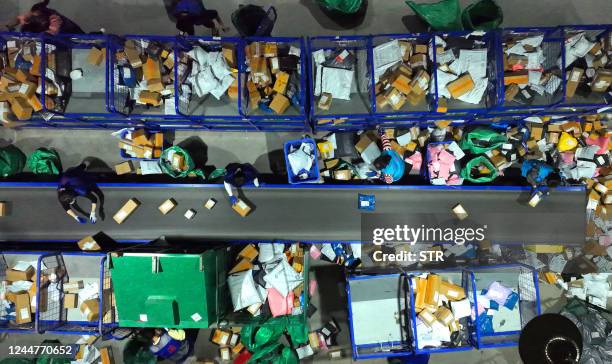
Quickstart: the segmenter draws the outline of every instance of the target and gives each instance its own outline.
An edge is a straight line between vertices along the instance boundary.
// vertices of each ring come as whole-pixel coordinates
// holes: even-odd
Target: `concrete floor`
[[[369,0],[369,8],[362,24],[352,29],[342,29],[324,16],[313,0],[253,0],[248,3],[276,6],[278,13],[278,19],[273,34],[279,36],[327,35],[346,34],[380,34],[423,30],[423,26],[403,0]],[[165,4],[168,0],[51,0],[52,6],[81,25],[87,31],[94,31],[104,27],[108,33],[127,34],[176,34],[176,29],[166,13]],[[17,132],[0,128],[0,141],[14,141],[26,154],[41,146],[52,146],[59,150],[65,167],[77,164],[85,157],[94,156],[102,159],[110,166],[121,161],[115,140],[105,131],[24,130]],[[586,24],[609,23],[612,10],[612,0],[544,0],[535,2],[530,0],[499,1],[504,11],[504,26],[553,26],[561,24]],[[280,149],[284,140],[300,136],[296,133],[205,133],[179,132],[176,136],[177,142],[195,134],[208,144],[208,164],[221,166],[234,161],[250,162],[263,172],[273,171],[268,152]],[[505,348],[456,353],[436,354],[430,360],[431,364],[454,363],[471,363],[496,364],[520,362],[516,348]],[[344,328],[340,343],[349,350],[348,332],[344,316],[345,298],[339,295],[332,295],[333,287],[314,297],[314,303],[325,315],[332,315],[341,321]],[[36,1],[32,0],[2,0],[2,11],[0,15],[0,24],[25,11]],[[8,344],[39,344],[44,338],[38,335],[10,335],[0,338],[0,358],[6,357]],[[204,2],[208,8],[218,10],[223,20],[231,26],[230,15],[242,1],[234,0],[208,0]],[[542,292],[544,311],[558,311],[560,291],[550,285],[543,285]],[[198,357],[210,359],[210,347],[204,344],[208,339],[204,332],[200,337]],[[76,337],[61,337],[64,343],[76,342]],[[198,35],[208,35],[203,28],[198,28]],[[373,360],[362,362],[381,363],[385,361]],[[327,278],[329,273],[323,270],[323,278]],[[237,33],[232,26],[229,35]],[[464,5],[473,1],[461,0]],[[315,317],[315,323],[322,319]],[[117,357],[118,364],[123,362]],[[325,301],[322,305],[321,296]]]

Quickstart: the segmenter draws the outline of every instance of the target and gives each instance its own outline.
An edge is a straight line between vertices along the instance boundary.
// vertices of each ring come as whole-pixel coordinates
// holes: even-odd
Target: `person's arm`
[[[65,207],[66,214],[70,216],[70,217],[74,219],[78,222],[82,224],[85,224],[87,220],[84,218],[78,215],[71,207],[67,207],[66,209]]]
[[[50,21],[49,28],[46,32],[53,35],[56,35],[60,33],[62,24],[63,22],[60,16],[56,15],[51,15],[49,19]]]
[[[392,184],[393,182],[393,177],[390,175],[385,173],[381,173],[380,177],[384,182],[388,184]]]
[[[381,138],[383,150],[391,150],[391,143],[388,137],[382,128],[381,128],[378,130],[379,134],[380,138]]]
[[[224,182],[224,187],[227,193],[230,198],[233,197],[232,185],[229,183],[225,181]]]
[[[96,223],[97,221],[97,215],[96,215],[98,199],[90,190],[84,197],[88,198],[91,202],[91,207],[90,214],[89,218],[91,223]]]
[[[256,187],[260,187],[260,185],[258,177],[255,177],[253,181],[253,182],[255,186]]]

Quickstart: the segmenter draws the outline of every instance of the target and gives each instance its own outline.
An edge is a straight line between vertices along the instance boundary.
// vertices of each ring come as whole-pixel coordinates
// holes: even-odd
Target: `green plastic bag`
[[[62,166],[61,161],[59,155],[55,149],[39,148],[34,153],[30,155],[27,161],[28,168],[35,174],[42,174],[59,175],[62,171]]]
[[[436,3],[418,4],[413,1],[407,0],[406,4],[422,19],[434,30],[450,31],[451,30],[463,30],[463,26],[461,20],[461,10],[459,0],[442,0]]]
[[[308,340],[308,327],[303,316],[281,316],[270,319],[264,322],[255,322],[244,326],[241,331],[241,338],[243,345],[253,354],[248,363],[253,364],[273,363],[274,364],[298,364],[299,361],[295,350],[282,344],[279,341],[286,332],[289,335],[291,343],[295,346],[305,344]]]
[[[483,127],[479,127],[463,135],[460,146],[464,150],[476,154],[481,154],[496,148],[507,142],[507,137],[504,135],[494,130]]]
[[[204,172],[200,169],[195,168],[195,163],[192,158],[186,150],[178,146],[173,146],[164,150],[161,157],[160,162],[160,166],[163,172],[168,175],[172,176],[174,178],[182,178],[187,177],[191,174],[194,174],[204,179],[206,178]],[[185,160],[186,169],[183,171],[178,171],[173,168],[171,163],[169,160],[169,154],[175,153],[183,156]]]
[[[498,169],[493,165],[489,159],[483,156],[479,156],[469,161],[461,171],[460,174],[461,177],[466,180],[473,183],[487,183],[492,181],[496,179],[498,175]],[[492,172],[486,175],[482,175],[478,177],[472,177],[472,170],[477,168],[480,164]]]
[[[319,4],[328,9],[338,11],[345,14],[353,14],[357,12],[361,7],[363,0],[316,0]]]
[[[13,145],[8,146],[0,149],[0,176],[5,177],[11,176],[22,172],[25,166],[26,162],[26,157],[24,153],[19,149]]]
[[[462,22],[465,29],[470,30],[490,30],[498,28],[503,21],[503,13],[501,7],[493,0],[480,0],[475,3],[468,5],[464,10],[462,14]]]

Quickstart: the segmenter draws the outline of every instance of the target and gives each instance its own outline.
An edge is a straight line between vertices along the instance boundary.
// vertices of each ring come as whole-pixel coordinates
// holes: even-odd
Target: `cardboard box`
[[[457,98],[467,93],[473,89],[475,85],[470,75],[466,74],[448,84],[447,83],[447,88],[451,94],[452,98]]]
[[[592,82],[591,86],[591,90],[595,92],[606,92],[610,86],[612,82],[612,70],[603,69],[599,69],[596,74]]]
[[[455,320],[455,318],[452,312],[452,311],[445,307],[441,307],[436,311],[435,316],[438,321],[442,323],[446,326],[450,326]]]
[[[584,69],[578,68],[579,67],[574,67],[569,73],[567,76],[566,95],[566,97],[570,98],[573,97],[579,84],[583,74],[584,74]]]
[[[440,281],[440,293],[446,296],[449,300],[454,301],[458,301],[463,300],[466,296],[465,289],[462,287],[451,283],[446,281]]]
[[[510,102],[514,100],[514,99],[518,94],[520,90],[520,87],[516,84],[510,84],[505,88],[504,97],[505,102]]]
[[[436,317],[430,312],[427,310],[423,310],[418,314],[418,318],[426,325],[430,327],[432,326],[432,324],[436,321]]]
[[[387,100],[386,95],[381,93],[382,94],[380,94],[376,96],[376,100],[377,110],[381,110],[385,108],[385,107],[389,105]]]
[[[100,66],[104,60],[106,55],[106,49],[104,48],[100,49],[95,47],[92,47],[89,52],[87,60],[89,64],[95,65],[96,66]]]
[[[289,108],[290,104],[290,103],[289,99],[285,96],[281,94],[276,94],[273,99],[269,106],[275,113],[280,115],[284,114],[287,109]]]
[[[504,78],[504,85],[508,86],[509,85],[514,84],[521,85],[528,84],[529,80],[528,71],[524,70],[526,71],[520,71],[505,73]]]
[[[251,244],[250,244],[245,247],[238,253],[238,257],[244,258],[251,262],[257,257],[259,253],[255,245]]]
[[[417,95],[421,95],[425,93],[425,92],[429,90],[429,85],[430,77],[428,73],[424,70],[420,70],[416,75],[411,83],[412,94],[413,93]]]
[[[77,281],[70,281],[63,284],[63,288],[64,292],[68,292],[72,293],[77,292],[82,289],[84,288],[84,283],[81,279]]]
[[[333,178],[337,180],[343,180],[347,181],[352,179],[352,172],[349,170],[335,170],[337,171],[333,171]]]
[[[463,220],[467,218],[468,216],[468,214],[461,204],[456,204],[452,209],[453,213],[456,215],[459,220]]]
[[[32,118],[33,109],[26,100],[28,99],[21,97],[14,97],[11,103],[11,109],[13,113],[19,121],[28,120]]]
[[[115,170],[117,175],[123,175],[132,173],[136,172],[133,164],[132,161],[127,161],[122,163],[115,165]]]
[[[278,53],[278,48],[277,43],[271,42],[267,42],[266,44],[265,42],[264,53],[264,57],[269,58],[273,57],[277,57]]]
[[[4,202],[0,201],[0,217],[4,217],[8,215],[8,207],[6,202]]]
[[[399,74],[392,83],[392,87],[396,89],[405,95],[407,95],[412,91],[411,82],[410,78],[409,78],[402,74]]]
[[[230,44],[224,44],[222,48],[222,53],[226,61],[231,68],[237,68],[237,66],[234,46]]]
[[[78,306],[78,294],[74,293],[65,293],[64,296],[63,304],[64,308],[69,309],[77,308]]]
[[[245,203],[245,202],[238,198],[238,202],[234,205],[232,207],[240,216],[245,217],[251,212],[251,207]]]
[[[433,274],[427,275],[427,286],[424,303],[427,306],[434,307],[438,307],[439,303],[440,286],[441,280],[439,275]]]
[[[24,293],[15,295],[15,304],[16,320],[15,320],[17,324],[23,324],[32,322],[32,318],[30,297],[28,293]]]
[[[160,93],[147,90],[142,90],[144,91],[141,91],[139,96],[139,100],[141,103],[148,104],[154,106],[160,106],[162,98]]]
[[[177,206],[177,202],[174,199],[170,198],[163,202],[158,208],[160,212],[164,215],[166,215],[172,211]]]
[[[392,88],[385,96],[388,102],[395,111],[400,110],[403,106],[406,103],[407,99],[402,93],[395,88]]]
[[[320,98],[318,104],[319,109],[324,110],[328,110],[331,108],[333,96],[329,93],[322,93]]]
[[[211,198],[207,200],[207,202],[203,206],[209,210],[211,210],[216,204],[216,200],[215,200]]]
[[[137,200],[134,198],[132,198],[126,202],[123,206],[113,217],[113,219],[118,223],[116,224],[121,224],[139,207],[141,203]]]
[[[102,348],[99,348],[101,364],[114,364],[114,358],[113,354],[112,349],[111,347],[106,347]]]
[[[420,54],[428,54],[428,45],[424,44],[416,44],[414,48],[414,52]]]
[[[276,92],[280,94],[285,94],[289,80],[290,75],[288,73],[284,72],[279,72],[276,76],[276,80],[273,89]]]
[[[414,54],[410,59],[410,64],[413,70],[419,67],[426,68],[427,66],[427,55],[425,54]]]
[[[105,235],[106,237],[106,235],[102,233],[98,233],[98,234],[90,236],[88,236],[82,239],[77,243],[80,249],[84,251],[98,251],[102,250],[102,245],[105,245],[101,242],[103,241],[97,242],[99,237],[101,241]]]
[[[415,308],[419,311],[423,310],[425,307],[425,296],[427,289],[427,280],[422,278],[417,277],[416,279],[415,277]]]
[[[356,150],[361,154],[371,143],[375,143],[378,139],[378,137],[375,132],[371,131],[369,131],[361,134],[358,142],[355,146]]]
[[[130,39],[125,41],[124,48],[124,52],[131,66],[136,69],[142,67],[142,60],[140,56],[140,51],[134,40]]]
[[[85,318],[89,321],[94,321],[98,320],[99,316],[99,301],[96,299],[91,299],[82,302],[80,308],[81,312]]]
[[[6,272],[6,280],[11,282],[20,281],[31,281],[34,276],[35,276],[36,272],[35,268],[31,266],[30,266],[24,271],[20,271],[12,269],[7,269]]]

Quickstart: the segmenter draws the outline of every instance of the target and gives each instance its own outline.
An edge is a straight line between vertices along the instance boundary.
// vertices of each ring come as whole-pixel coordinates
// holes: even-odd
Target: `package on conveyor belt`
[[[561,57],[561,46],[559,42],[547,40],[548,35],[540,32],[518,33],[510,32],[503,35],[504,87],[505,104],[525,106],[536,105],[548,105],[562,98],[562,79],[561,70],[557,63],[558,58]]]
[[[115,67],[118,74],[115,92],[115,98],[119,98],[118,89],[127,89],[129,95],[125,101],[123,112],[132,113],[137,106],[145,113],[176,115],[174,96],[174,52],[171,44],[165,44],[160,42],[141,39],[127,39],[124,43],[124,48],[114,54]]]
[[[377,112],[388,110],[400,111],[417,110],[427,110],[427,97],[430,92],[431,70],[430,45],[422,40],[404,39],[397,39],[381,44],[374,48],[374,69],[376,86],[375,87]]]
[[[346,49],[325,50],[321,49],[312,53],[312,61],[314,65],[314,92],[315,100],[318,109],[327,111],[333,108],[334,102],[351,101],[353,97],[357,97],[356,85],[354,83],[357,64],[357,60],[354,50]]]
[[[299,315],[304,312],[303,299],[305,292],[303,275],[305,255],[303,246],[299,243],[288,245],[281,243],[262,243],[257,245],[251,244],[242,246],[229,273],[228,280],[234,311],[245,310],[255,317],[267,312],[274,317],[288,315]]]
[[[41,101],[42,81],[41,42],[33,39],[21,38],[10,38],[2,47],[0,54],[0,118],[5,126],[15,126],[17,122],[31,119],[34,112],[40,112],[43,108]],[[56,69],[55,56],[51,48],[51,52],[47,51],[47,76],[45,80],[47,93],[46,97],[47,109],[55,109],[55,101],[64,103],[60,99],[65,93],[66,81],[55,78]]]
[[[120,138],[118,145],[125,156],[134,158],[145,159],[156,159],[161,157],[164,144],[164,136],[163,132],[152,132],[141,128],[136,129],[124,129],[112,134]],[[122,173],[125,169],[121,169]]]
[[[438,66],[436,71],[438,95],[443,109],[438,111],[445,112],[446,104],[450,108],[472,108],[486,105],[485,94],[489,85],[489,80],[494,80],[496,76],[488,66],[492,61],[489,50],[490,45],[483,36],[475,32],[466,37],[446,35],[442,36],[436,36],[436,61]]]
[[[181,104],[193,102],[194,104],[205,103],[209,95],[218,100],[237,100],[239,95],[238,84],[238,74],[236,52],[232,44],[220,44],[215,42],[210,44],[202,44],[194,46],[190,51],[179,53],[179,62],[177,68],[180,88],[179,92]],[[188,113],[193,115],[195,106],[191,106]],[[239,111],[236,105],[236,113]]]
[[[301,102],[301,84],[300,80],[301,74],[301,49],[289,44],[273,42],[253,42],[245,47],[246,62],[248,67],[245,89],[248,94],[248,113],[283,115],[287,113],[297,113]]]
[[[427,347],[437,348],[466,346],[469,335],[468,330],[468,320],[472,314],[473,305],[468,299],[464,288],[444,279],[439,274],[425,273],[411,278],[414,295],[414,307],[417,315],[416,328],[416,335],[418,339],[419,349]]]
[[[608,91],[612,82],[612,44],[609,31],[570,31],[566,33],[565,45],[566,91],[566,102],[609,104],[612,100],[612,95]]]

